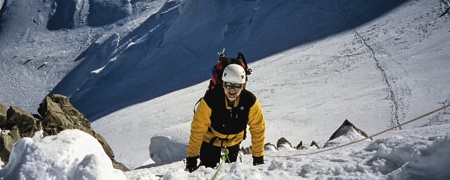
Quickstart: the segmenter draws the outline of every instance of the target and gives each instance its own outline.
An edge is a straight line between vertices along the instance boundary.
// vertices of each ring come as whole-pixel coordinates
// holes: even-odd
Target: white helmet
[[[246,82],[246,73],[243,67],[237,64],[230,64],[224,69],[222,79],[224,82],[237,83],[242,84]]]

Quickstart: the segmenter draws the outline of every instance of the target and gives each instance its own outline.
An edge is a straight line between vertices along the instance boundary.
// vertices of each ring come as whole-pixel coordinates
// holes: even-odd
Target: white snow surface
[[[104,151],[101,145],[95,138],[88,134],[79,130],[66,130],[54,136],[48,136],[42,139],[38,135],[34,138],[23,138],[14,144],[13,150],[10,156],[10,161],[0,172],[2,179],[106,179],[126,179],[124,174],[119,170],[113,168],[111,161]]]
[[[230,57],[242,50],[254,72],[249,77],[247,88],[257,96],[262,106],[266,120],[266,142],[276,143],[283,136],[295,147],[301,140],[305,146],[314,140],[322,147],[346,118],[370,136],[406,122],[450,103],[450,14],[443,14],[450,3],[446,0],[378,0],[344,1],[340,0],[310,1],[164,1],[137,0],[133,1],[73,1],[76,7],[73,14],[64,14],[71,4],[60,4],[56,1],[0,1],[4,4],[0,12],[0,102],[21,107],[33,112],[44,97],[50,93],[60,93],[70,97],[71,102],[92,121],[92,127],[106,139],[114,151],[117,159],[132,170],[126,172],[116,171],[96,140],[83,132],[72,130],[65,131],[55,136],[24,138],[15,144],[9,162],[0,169],[0,179],[212,179],[217,171],[217,179],[450,179],[450,110],[447,108],[366,140],[343,147],[338,146],[363,138],[353,132],[333,141],[333,147],[298,150],[288,147],[266,150],[265,164],[253,167],[251,155],[241,155],[242,161],[224,165],[221,169],[201,167],[193,173],[186,172],[184,162],[194,105],[206,90],[211,70],[217,59],[216,52],[225,48]],[[242,144],[243,148],[251,145],[248,138]]]

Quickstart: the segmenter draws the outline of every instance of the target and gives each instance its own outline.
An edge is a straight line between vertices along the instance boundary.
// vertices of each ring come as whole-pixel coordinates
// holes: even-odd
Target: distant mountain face
[[[2,9],[3,11],[3,7],[5,0],[0,0],[0,12],[1,12],[3,12]],[[0,13],[0,17],[1,19],[1,15],[3,14]]]
[[[230,56],[235,56],[238,51],[242,51],[250,62],[254,61],[302,44],[330,36],[365,23],[402,4],[406,0],[387,1],[328,1],[299,3],[295,1],[268,1],[228,1],[224,2],[214,1],[168,1],[160,10],[129,33],[116,35],[88,50],[83,57],[83,62],[59,83],[52,92],[69,96],[74,105],[87,116],[90,120],[94,120],[114,111],[130,105],[148,100],[185,87],[207,80],[211,68],[217,59],[216,53],[224,48]]]
[[[299,45],[333,35],[369,21],[402,4],[405,0],[340,1],[330,0],[318,2],[314,1],[297,2],[288,0],[276,1],[188,1],[138,0],[128,1],[106,0],[60,0],[38,1],[18,1],[0,0],[3,5],[1,11],[6,12],[0,21],[0,60],[5,66],[0,68],[1,84],[0,100],[6,103],[20,106],[32,111],[47,94],[61,93],[69,97],[74,105],[90,119],[94,120],[118,109],[153,98],[198,83],[207,79],[211,68],[216,60],[216,52],[226,48],[230,56],[234,56],[239,51],[243,51],[248,60],[252,62]],[[24,101],[15,99],[14,93],[22,94]]]
[[[87,25],[96,27],[103,26],[111,24],[132,14],[132,5],[130,1],[123,1],[101,0],[82,0],[78,1],[72,0],[55,0],[51,6],[52,11],[50,15],[50,18],[47,24],[47,28],[50,30],[66,29],[70,29]]]
[[[19,17],[29,17],[33,19],[34,23],[38,23],[40,22],[44,24],[48,30],[72,29],[85,26],[98,27],[110,25],[128,16],[142,12],[146,8],[153,7],[159,2],[146,2],[149,0],[120,1],[112,0],[53,0],[30,3],[24,3],[4,0],[0,0],[0,6],[2,13],[8,7],[10,14],[15,15],[9,17],[12,19],[16,19]]]
[[[17,105],[29,111],[34,111],[38,105],[62,78],[78,65],[80,61],[75,61],[90,45],[102,42],[103,36],[108,37],[113,33],[121,34],[132,29],[132,25],[121,28],[124,23],[131,21],[135,24],[139,24],[146,18],[159,9],[163,0],[137,0],[131,1],[93,0],[61,0],[27,1],[0,0],[1,4],[0,17],[0,69],[0,101],[10,105]],[[113,23],[120,23],[110,27]]]

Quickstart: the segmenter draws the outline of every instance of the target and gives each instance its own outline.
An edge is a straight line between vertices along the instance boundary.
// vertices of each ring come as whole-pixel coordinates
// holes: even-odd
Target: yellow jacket
[[[258,157],[264,155],[265,126],[265,122],[262,109],[256,97],[249,91],[244,89],[236,101],[234,107],[228,105],[223,89],[215,89],[207,91],[207,92],[200,102],[194,115],[191,127],[191,133],[187,152],[187,156],[190,157],[198,156],[202,142],[212,143],[214,146],[223,147],[230,147],[238,144],[244,139],[247,126],[248,124],[251,136],[252,148],[252,155]]]

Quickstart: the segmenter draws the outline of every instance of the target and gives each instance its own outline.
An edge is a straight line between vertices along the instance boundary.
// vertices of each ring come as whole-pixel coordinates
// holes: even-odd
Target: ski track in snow
[[[358,42],[362,43],[369,51],[370,56],[374,61],[377,68],[379,70],[383,80],[387,87],[386,89],[388,98],[391,102],[391,111],[392,116],[390,120],[391,124],[391,126],[398,126],[400,123],[399,114],[398,116],[399,106],[400,102],[398,101],[402,99],[397,98],[397,92],[394,88],[391,82],[395,77],[391,77],[395,74],[392,74],[388,75],[386,71],[387,71],[387,68],[383,62],[382,64],[378,58],[377,59],[378,51],[371,46],[365,39],[372,39],[372,37],[364,37],[359,33],[357,29],[353,29],[353,31],[355,35],[358,40]],[[346,15],[342,10],[341,13],[344,17],[346,21],[349,26],[352,26],[352,24],[348,19]],[[341,8],[339,3],[338,3],[340,8]]]

